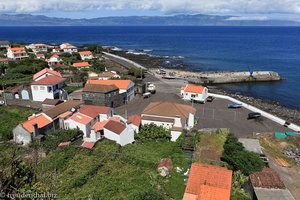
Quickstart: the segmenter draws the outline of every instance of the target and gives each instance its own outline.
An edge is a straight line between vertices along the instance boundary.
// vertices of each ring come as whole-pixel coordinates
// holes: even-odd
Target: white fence
[[[242,102],[238,100],[228,96],[222,95],[217,94],[209,93],[209,96],[213,96],[214,97],[228,100],[232,102],[241,104],[243,107],[247,109],[252,111],[253,112],[257,112],[261,113],[261,115],[281,125],[283,125],[287,122],[286,121],[278,117],[264,111],[246,103]],[[299,132],[300,130],[300,126],[299,126],[295,124],[291,123],[288,127],[288,128],[293,130],[297,132]]]

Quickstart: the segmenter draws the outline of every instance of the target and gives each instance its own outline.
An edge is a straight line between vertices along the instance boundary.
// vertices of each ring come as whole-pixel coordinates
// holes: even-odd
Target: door
[[[30,93],[26,90],[22,90],[21,93],[22,99],[25,100],[29,100],[30,99],[29,94]]]

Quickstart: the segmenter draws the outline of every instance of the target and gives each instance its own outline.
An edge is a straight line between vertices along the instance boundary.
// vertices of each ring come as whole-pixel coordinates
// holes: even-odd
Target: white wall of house
[[[104,137],[110,140],[114,141],[122,146],[127,145],[125,144],[129,144],[133,142],[134,142],[134,130],[129,127],[127,127],[120,135],[113,132],[105,128],[104,129]]]
[[[135,133],[139,133],[139,127],[131,123],[132,124],[127,125],[129,126],[133,129]]]
[[[66,53],[73,53],[78,52],[78,49],[76,48],[65,48],[62,50]]]
[[[25,52],[19,51],[13,51],[16,52],[20,52],[16,54],[14,53],[13,52],[10,47],[9,49],[8,47],[7,56],[7,57],[11,59],[16,60],[24,58],[28,58],[29,57],[27,53],[24,51]]]
[[[188,119],[188,127],[186,127],[188,130],[194,127],[195,122],[194,119],[195,121],[195,116],[194,115],[190,113]]]
[[[32,93],[33,101],[43,101],[47,98],[50,99],[54,99],[54,97],[53,86],[41,85],[31,85],[31,89]],[[52,89],[49,89],[50,88]]]
[[[32,134],[30,133],[25,129],[23,127],[20,123],[18,126],[13,129],[13,138],[14,142],[21,144],[23,143],[23,145],[28,145],[32,140]]]
[[[93,55],[92,54],[88,55],[84,55],[80,54],[81,58],[81,60],[92,59],[93,59]]]
[[[172,128],[174,123],[168,122],[155,121],[149,120],[142,120],[142,125],[145,125],[154,124],[158,126],[162,126],[167,129],[171,129]]]
[[[202,93],[196,93],[186,92],[183,90],[181,90],[181,94],[183,99],[186,100],[192,100],[192,99],[200,101],[205,101],[208,96],[208,90],[209,89],[205,88]]]
[[[88,139],[87,136],[84,140],[84,141],[89,142],[96,142],[101,139],[101,137],[100,132],[96,132],[95,130],[91,130],[90,136]]]
[[[183,123],[182,125],[181,118],[180,117],[176,117],[175,119],[174,117],[174,126],[177,127],[183,127],[184,125]]]
[[[72,129],[77,129],[77,128],[82,131],[84,135],[83,136],[84,138],[87,137],[88,132],[89,134],[88,130],[90,130],[89,124],[85,125],[77,122],[69,118],[70,119],[65,120],[65,127],[67,130]]]
[[[180,136],[182,133],[181,131],[171,131],[171,141],[175,142]]]
[[[60,58],[52,57],[49,59],[48,59],[47,63],[48,61],[48,66],[50,66],[60,63],[62,60]]]

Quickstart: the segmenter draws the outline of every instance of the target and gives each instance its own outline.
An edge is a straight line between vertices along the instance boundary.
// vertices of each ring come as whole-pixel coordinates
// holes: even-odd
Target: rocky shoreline
[[[199,71],[192,71],[187,69],[182,58],[171,57],[151,56],[145,53],[129,53],[123,50],[124,51],[113,51],[114,54],[124,57],[140,64],[154,71],[159,68],[165,68],[166,72],[170,75],[176,76],[180,78],[188,80],[189,79],[198,78],[199,74]],[[264,99],[256,98],[252,97],[231,92],[232,91],[222,89],[216,86],[210,88],[210,92],[220,94],[227,95],[249,104],[279,117],[290,122],[300,125],[300,110],[290,108],[280,105],[280,103]]]

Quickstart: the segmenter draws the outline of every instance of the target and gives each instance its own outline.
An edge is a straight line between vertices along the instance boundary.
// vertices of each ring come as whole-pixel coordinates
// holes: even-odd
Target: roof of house
[[[120,122],[120,119],[115,117],[111,117],[113,118],[110,118],[107,120],[99,122],[97,122],[93,125],[92,129],[96,131],[104,130],[103,129],[104,127],[107,123],[108,122],[111,120],[118,122]]]
[[[205,164],[193,163],[191,167],[190,173],[187,184],[185,192],[190,194],[197,195],[199,200],[203,199],[220,200],[230,200],[230,193],[232,178],[232,171],[222,167]],[[190,198],[182,198],[186,200]],[[189,196],[191,195],[186,195]]]
[[[82,51],[78,53],[81,55],[91,55],[93,53],[90,51]]]
[[[181,87],[181,90],[184,90],[185,92],[198,93],[203,93],[203,92],[205,88],[206,87],[200,86],[199,86],[191,84],[187,84],[186,86]]]
[[[37,81],[34,81],[30,84],[33,85],[55,85],[66,80],[67,79],[56,76],[47,76]]]
[[[59,58],[59,55],[55,54],[53,54],[50,58],[51,60],[52,56],[54,58]]]
[[[44,112],[46,115],[53,119],[62,114],[66,112],[71,110],[73,108],[77,107],[82,104],[83,104],[83,102],[79,100],[71,100],[66,102],[65,102],[58,105],[53,108],[50,109]]]
[[[105,126],[104,127],[104,128],[109,130],[117,134],[121,134],[126,128],[126,127],[123,123],[112,120],[109,120],[111,121],[107,122]]]
[[[119,76],[118,75],[117,73],[109,72],[104,72],[100,74],[99,73],[98,77],[109,78],[111,78],[115,76]]]
[[[86,82],[92,84],[109,85],[114,85],[120,89],[122,89],[127,90],[132,82],[131,80],[89,80]]]
[[[93,120],[93,118],[85,115],[81,113],[78,112],[74,114],[68,119],[70,119],[81,124],[85,125],[89,123]]]
[[[142,113],[143,114],[151,115],[164,116],[173,117],[180,116],[178,117],[188,118],[189,114],[194,114],[196,113],[196,109],[189,105],[182,104],[171,102],[152,102],[146,107]]]
[[[38,56],[36,57],[44,57],[46,55],[42,54],[39,53],[34,55]]]
[[[127,121],[127,123],[131,123],[136,126],[139,127],[141,125],[141,121],[142,119],[140,115],[133,115],[129,117]]]
[[[174,119],[172,118],[157,117],[151,116],[142,116],[142,120],[156,121],[161,122],[165,122],[174,123]]]
[[[83,92],[90,92],[103,93],[107,93],[115,90],[119,90],[118,89],[115,85],[107,85],[91,84],[87,83],[83,89]]]
[[[261,172],[257,172],[250,175],[250,180],[253,186],[253,187],[273,189],[284,189],[286,188],[280,177],[276,171],[274,169],[270,168],[264,168]]]
[[[76,63],[72,63],[74,64],[71,66],[76,67],[88,67],[91,65],[87,62],[80,62]]]
[[[44,69],[40,71],[33,75],[33,80],[34,80],[39,77],[47,73],[49,73],[53,75],[58,77],[62,77],[62,76],[59,72],[52,70],[48,68],[44,68]]]
[[[90,117],[95,118],[101,114],[106,114],[110,111],[110,107],[102,106],[86,105],[84,105],[80,108],[79,112],[85,115]]]
[[[0,58],[0,62],[8,62],[10,60],[7,58]]]
[[[52,120],[48,118],[48,117],[43,114],[41,114],[29,120],[22,123],[21,123],[24,128],[30,133],[33,133],[34,129],[33,131],[33,125],[36,124],[38,125],[38,128],[42,128],[46,126],[52,122]]]
[[[16,93],[20,92],[23,88],[23,85],[18,85],[11,88],[9,88],[5,91],[12,93]]]
[[[59,105],[57,104],[63,103],[63,101],[58,99],[50,99],[46,98],[42,103],[42,104],[53,105]]]
[[[10,49],[13,51],[25,51],[25,48],[23,47],[15,47]]]

